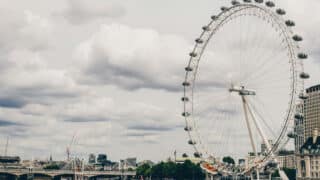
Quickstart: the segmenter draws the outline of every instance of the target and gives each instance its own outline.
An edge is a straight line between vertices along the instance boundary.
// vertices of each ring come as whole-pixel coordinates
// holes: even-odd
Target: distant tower
[[[304,140],[305,140],[310,137],[312,137],[312,134],[315,128],[316,128],[320,129],[320,83],[319,85],[313,86],[307,89],[306,92],[308,97],[305,101],[304,99],[304,108],[303,106],[304,114],[303,112],[304,118]]]
[[[9,141],[9,137],[7,137],[5,148],[4,156],[7,156],[8,150]]]
[[[89,153],[89,158],[88,163],[91,164],[95,164],[96,162],[96,158],[95,154],[91,153],[90,155]]]

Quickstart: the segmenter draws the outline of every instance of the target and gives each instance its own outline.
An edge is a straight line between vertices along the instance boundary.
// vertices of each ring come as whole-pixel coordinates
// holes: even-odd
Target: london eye
[[[184,94],[182,98],[184,109],[182,115],[186,121],[184,129],[188,135],[187,143],[194,149],[194,156],[203,159],[202,167],[210,173],[241,174],[253,171],[258,171],[268,166],[272,162],[277,163],[276,153],[288,143],[288,139],[293,137],[293,123],[296,118],[300,118],[301,114],[297,113],[296,107],[303,99],[307,98],[304,92],[304,80],[309,79],[309,74],[304,70],[303,62],[309,57],[301,46],[302,36],[294,32],[296,24],[294,20],[288,18],[286,10],[278,7],[273,1],[255,0],[247,0],[239,1],[233,0],[230,5],[221,7],[220,13],[211,16],[210,22],[202,27],[202,32],[195,40],[194,48],[189,54],[189,60],[185,70],[185,78],[183,82]],[[252,158],[246,162],[246,166],[228,164],[222,161],[222,157],[229,156],[239,159],[249,156],[249,151]],[[259,149],[261,143],[266,146],[265,150]]]

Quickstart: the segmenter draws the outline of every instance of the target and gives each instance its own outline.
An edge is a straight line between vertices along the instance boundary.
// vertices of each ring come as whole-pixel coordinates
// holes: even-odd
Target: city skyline
[[[7,135],[10,139],[8,155],[20,155],[24,158],[47,158],[50,154],[59,159],[66,159],[66,148],[74,135],[76,140],[72,151],[79,156],[87,157],[88,153],[107,153],[111,160],[137,156],[139,160],[163,160],[175,152],[192,154],[192,150],[187,144],[187,136],[183,130],[184,122],[181,116],[182,104],[179,99],[182,95],[181,83],[183,80],[184,70],[194,39],[200,34],[200,29],[213,14],[217,14],[221,5],[229,5],[230,1],[220,1],[186,2],[181,0],[153,2],[147,0],[97,1],[72,0],[56,2],[35,0],[24,2],[1,0],[0,34],[1,82],[0,110],[1,147],[5,146]],[[307,2],[287,0],[277,2],[281,7],[285,8],[298,25],[297,32],[304,37],[303,47],[311,58],[305,62],[305,67],[312,77],[306,84],[306,88],[320,82],[316,79],[320,74],[320,52],[317,48],[320,44],[319,37],[320,17],[314,9],[320,6],[320,2],[313,0]]]

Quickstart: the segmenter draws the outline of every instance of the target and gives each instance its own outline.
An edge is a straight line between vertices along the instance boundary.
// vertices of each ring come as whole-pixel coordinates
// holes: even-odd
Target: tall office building
[[[308,97],[305,101],[304,99],[304,108],[303,106],[304,114],[303,112],[304,119],[304,140],[309,139],[307,138],[312,137],[312,133],[315,128],[316,128],[320,129],[320,83],[319,85],[313,86],[309,88],[306,90]]]
[[[306,90],[307,97],[302,104],[297,106],[297,112],[295,120],[295,130],[296,136],[295,140],[296,156],[297,178],[298,180],[313,179],[320,179],[320,138],[319,134],[320,124],[320,84],[311,87]]]

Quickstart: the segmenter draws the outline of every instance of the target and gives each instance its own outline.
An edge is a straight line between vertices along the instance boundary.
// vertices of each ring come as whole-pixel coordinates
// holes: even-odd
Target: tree
[[[205,177],[205,175],[199,165],[197,165],[193,163],[189,160],[187,160],[182,164],[177,164],[176,173],[175,179],[191,179],[189,180],[198,179],[196,180],[204,179]]]
[[[177,164],[173,162],[161,162],[157,164],[152,167],[146,164],[144,164],[138,167],[136,171],[137,176],[139,177],[143,176],[144,177],[148,177],[152,176],[152,179],[180,179],[197,180],[201,180],[205,178],[205,175],[199,165],[193,163],[189,160],[186,160],[185,162],[181,164]]]
[[[272,173],[272,177],[280,177],[279,171],[277,169],[276,171]]]
[[[148,164],[144,164],[140,166],[136,169],[136,172],[137,176],[141,176],[146,177],[150,176],[151,170],[151,166]]]
[[[283,170],[286,174],[290,180],[295,180],[296,178],[296,170],[294,169],[287,168],[283,168]]]
[[[152,177],[157,178],[165,178],[164,173],[164,162],[160,162],[160,163],[155,165],[155,166],[152,167],[151,171]]]
[[[235,162],[233,158],[229,156],[225,156],[227,157],[223,157],[223,162],[231,164],[235,164]]]

